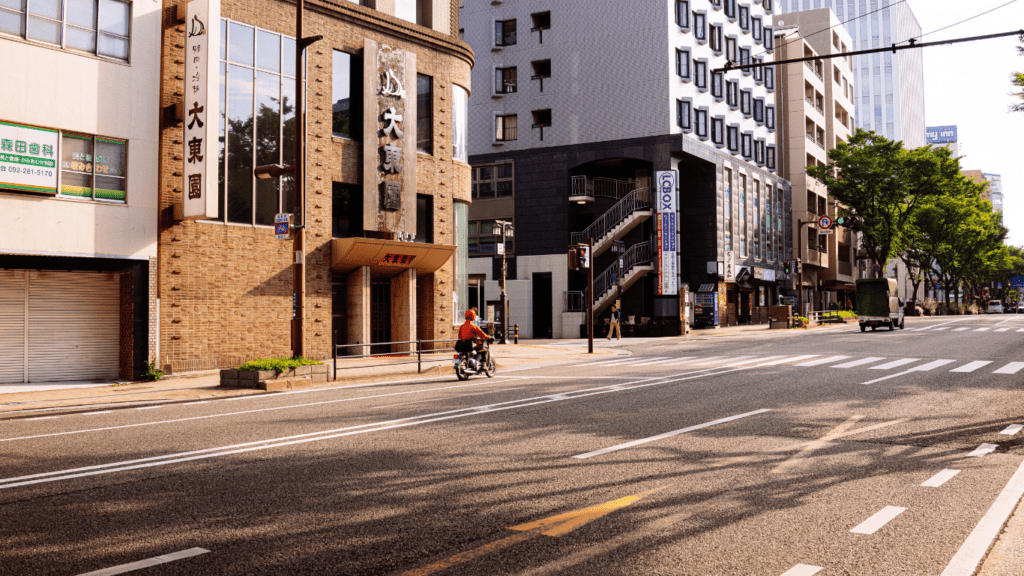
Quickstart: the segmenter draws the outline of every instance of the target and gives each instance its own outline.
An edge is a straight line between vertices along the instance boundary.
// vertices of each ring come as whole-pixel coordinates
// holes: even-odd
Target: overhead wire
[[[1010,0],[1003,4],[955,23],[946,26],[899,42],[896,44],[903,44],[908,42],[912,39],[919,39],[932,34],[957,26],[1005,7],[1018,1],[1016,0]]]

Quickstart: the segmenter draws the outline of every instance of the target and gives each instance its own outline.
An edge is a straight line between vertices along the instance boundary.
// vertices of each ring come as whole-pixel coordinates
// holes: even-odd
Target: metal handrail
[[[621,199],[632,191],[637,188],[635,182],[602,177],[597,177],[591,178],[584,175],[582,176],[572,176],[572,196],[609,197],[607,198]]]
[[[359,355],[343,355],[341,359],[358,359],[388,357],[410,357],[415,355],[417,359],[400,362],[391,362],[383,364],[351,366],[342,369],[363,368],[418,363],[418,372],[422,372],[422,356],[444,352],[453,352],[454,348],[434,348],[423,350],[423,343],[455,342],[459,339],[439,339],[437,340],[419,340],[349,344],[334,344],[333,362],[334,370],[334,380],[337,380],[338,361],[339,357],[338,353],[340,349],[409,344],[416,344],[415,350]]]
[[[624,278],[635,266],[653,261],[653,241],[646,241],[632,246],[621,256],[622,268],[619,268],[619,259],[595,278],[593,283],[595,298],[595,303],[615,286],[615,277]]]
[[[650,188],[636,188],[628,194],[585,229],[582,232],[570,232],[570,244],[581,244],[592,238],[596,241],[600,240],[619,224],[636,211],[652,208],[652,197]]]

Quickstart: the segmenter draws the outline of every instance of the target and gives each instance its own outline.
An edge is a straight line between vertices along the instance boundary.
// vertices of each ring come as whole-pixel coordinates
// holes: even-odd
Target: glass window
[[[395,11],[394,15],[398,18],[414,23],[417,23],[417,0],[394,0],[394,7]]]
[[[333,54],[332,73],[332,132],[334,136],[354,139],[358,140],[362,138],[362,119],[363,115],[362,92],[363,63],[362,58],[343,52],[335,50]]]
[[[684,30],[689,30],[690,26],[690,10],[689,8],[690,4],[689,0],[676,0],[676,11],[675,16],[677,25]]]
[[[336,238],[359,237],[363,235],[363,201],[362,186],[333,182],[332,187],[332,236]]]
[[[711,77],[711,92],[717,101],[722,101],[724,98],[724,72],[713,71]]]
[[[692,130],[692,101],[689,99],[681,99],[677,101],[677,124],[684,132],[688,132]]]
[[[750,24],[749,15],[750,17],[750,10],[749,6],[743,5],[739,5],[739,22],[741,29],[745,30],[749,30]]]
[[[424,153],[432,154],[433,107],[432,90],[432,77],[419,74],[417,76],[417,150]]]
[[[125,61],[129,60],[129,47],[131,20],[130,3],[116,0],[53,0],[0,0],[0,32],[14,35],[55,45],[63,48],[77,50],[109,58]]]
[[[711,130],[711,140],[716,146],[721,147],[724,145],[724,117],[718,116],[712,119]]]
[[[707,17],[705,12],[701,11],[695,11],[693,14],[693,29],[694,37],[700,42],[705,42],[707,39]]]
[[[495,22],[495,46],[505,46],[514,45],[517,43],[516,32],[516,20],[499,21]]]
[[[707,59],[694,60],[694,70],[695,84],[701,92],[708,91],[708,77],[707,72],[708,66]]]
[[[723,212],[724,216],[725,246],[725,250],[732,250],[732,202],[732,171],[725,168],[723,182],[723,195],[724,203]]]
[[[708,138],[708,124],[709,114],[707,108],[702,107],[695,110],[694,116],[695,126],[695,134],[704,141]]]
[[[453,115],[452,138],[452,148],[453,158],[460,161],[468,163],[468,92],[460,86],[452,84],[453,103],[452,110]]]
[[[517,139],[517,115],[501,115],[496,117],[495,126],[495,141],[511,141]]]
[[[60,195],[102,200],[110,200],[124,203],[126,199],[127,159],[127,142],[82,134],[64,133],[61,139],[61,182]]]
[[[676,71],[678,76],[684,80],[688,81],[691,79],[690,50],[678,49],[676,51]]]
[[[517,67],[509,67],[505,68],[495,68],[495,92],[498,94],[504,94],[515,93],[517,90]]]
[[[417,194],[417,230],[414,242],[421,243],[433,244],[433,220],[434,216],[433,212],[433,196],[429,195]]]
[[[512,197],[514,190],[513,163],[500,164],[475,167],[473,171],[472,195],[473,199],[481,199],[500,197]]]

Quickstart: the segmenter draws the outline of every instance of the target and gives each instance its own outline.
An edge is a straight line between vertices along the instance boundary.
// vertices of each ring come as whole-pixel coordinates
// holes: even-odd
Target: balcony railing
[[[602,177],[572,176],[572,191],[571,196],[575,196],[606,197],[616,199],[621,199],[637,188],[636,183],[630,180],[620,180]]]

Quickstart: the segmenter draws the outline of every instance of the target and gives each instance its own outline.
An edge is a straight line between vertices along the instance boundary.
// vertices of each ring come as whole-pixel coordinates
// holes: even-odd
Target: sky
[[[1024,102],[1010,95],[1015,88],[1011,83],[1011,72],[1024,72],[1024,57],[1018,55],[1016,47],[1021,45],[1017,37],[1011,37],[923,48],[926,126],[958,125],[958,143],[962,167],[1001,175],[1005,200],[1003,223],[1011,231],[1007,243],[1024,247],[1024,112],[1008,112],[1010,104]],[[907,0],[922,28],[924,42],[982,35],[1024,29],[1024,0],[1018,0],[991,13],[933,34],[928,33],[1005,4],[1010,0]]]

